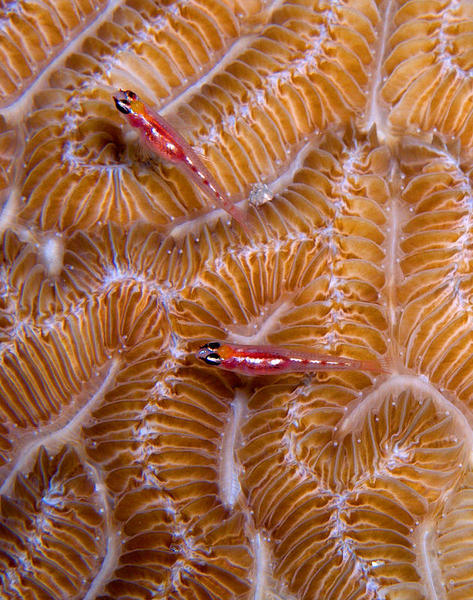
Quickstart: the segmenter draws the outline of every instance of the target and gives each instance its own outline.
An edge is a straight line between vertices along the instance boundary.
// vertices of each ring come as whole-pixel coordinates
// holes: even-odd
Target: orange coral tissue
[[[0,1],[0,596],[1,600],[467,600],[473,597],[473,258],[473,7],[469,0],[98,0]],[[236,346],[311,349],[350,363],[351,369],[296,372],[286,369],[264,377],[247,377],[197,360],[194,353],[212,339]],[[132,90],[175,131],[199,173],[147,154],[111,100],[117,89]],[[249,209],[240,221],[230,218],[235,202]],[[367,366],[389,364],[386,372]]]

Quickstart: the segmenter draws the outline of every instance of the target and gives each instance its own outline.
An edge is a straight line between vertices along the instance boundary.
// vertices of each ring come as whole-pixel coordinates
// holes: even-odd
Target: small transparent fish
[[[387,371],[385,363],[374,360],[359,360],[328,355],[309,350],[304,351],[298,349],[267,345],[238,345],[215,342],[204,344],[197,353],[197,357],[209,365],[215,366],[244,375],[256,376],[295,372],[306,372],[336,370],[357,370],[362,371],[383,372]]]
[[[208,197],[215,202],[243,226],[244,230],[249,231],[248,220],[244,212],[228,199],[226,195],[197,154],[179,133],[162,117],[148,106],[131,90],[120,90],[120,94],[113,97],[118,110],[127,117],[129,124],[138,131],[143,142],[154,154],[178,166],[204,193]]]

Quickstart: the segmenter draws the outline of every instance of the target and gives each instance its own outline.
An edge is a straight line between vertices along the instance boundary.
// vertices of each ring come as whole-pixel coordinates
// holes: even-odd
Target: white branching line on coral
[[[114,382],[120,367],[120,360],[114,359],[108,364],[108,371],[102,374],[103,381],[95,393],[71,421],[64,426],[39,438],[35,437],[23,450],[21,456],[0,488],[0,495],[8,494],[16,476],[20,473],[27,472],[38,453],[39,447],[45,447],[50,454],[57,452],[63,446],[66,441],[73,446],[93,483],[94,481],[96,495],[104,521],[103,530],[103,538],[106,544],[104,558],[99,571],[92,582],[83,600],[90,600],[94,598],[109,578],[116,567],[121,550],[121,545],[118,530],[113,527],[112,513],[108,497],[107,489],[101,471],[91,464],[82,445],[79,441],[81,427],[88,419],[91,413],[101,401]],[[42,501],[45,502],[47,496],[43,496]]]
[[[159,111],[165,116],[169,114],[176,114],[178,107],[189,102],[192,97],[199,92],[204,85],[211,84],[214,76],[225,71],[226,67],[239,58],[247,49],[251,47],[252,43],[260,38],[261,34],[261,30],[271,19],[271,14],[284,3],[284,0],[273,0],[267,3],[258,16],[261,22],[261,27],[256,30],[252,30],[252,34],[239,36],[226,50],[222,57],[214,63],[213,67],[193,84],[188,87],[181,93],[173,97],[172,100],[162,105]],[[151,97],[153,92],[148,90]]]
[[[281,318],[290,310],[291,306],[290,300],[288,299],[283,302],[268,315],[266,316],[263,308],[260,315],[262,321],[254,325],[255,334],[251,335],[241,335],[230,331],[232,326],[228,327],[232,343],[240,344],[262,344],[267,343],[267,335],[274,331],[279,323]]]
[[[103,508],[104,526],[103,537],[106,543],[105,554],[98,572],[91,582],[88,590],[83,599],[84,600],[90,600],[94,599],[103,587],[105,582],[109,580],[118,563],[118,561],[122,548],[119,529],[113,524],[113,513],[111,508],[106,485],[103,479],[103,474],[89,462],[87,467],[92,474],[93,481],[95,482],[95,490],[100,499]],[[80,454],[83,464],[87,459],[84,450],[81,448]]]
[[[6,118],[21,121],[20,114],[25,114],[29,109],[37,91],[43,88],[55,70],[60,68],[71,55],[81,50],[85,40],[94,34],[104,23],[112,20],[112,15],[116,8],[122,4],[122,0],[110,0],[103,10],[98,12],[92,20],[78,33],[72,37],[70,42],[63,47],[61,51],[43,70],[32,82],[30,86],[25,87],[21,96],[8,106],[2,107],[2,115]]]
[[[219,481],[220,494],[223,504],[228,508],[233,509],[241,491],[239,476],[240,465],[237,461],[236,453],[238,440],[238,436],[241,426],[247,401],[246,394],[241,390],[237,390],[231,405],[231,411],[223,435],[221,449],[220,474]]]
[[[395,191],[385,210],[387,214],[387,233],[385,245],[386,251],[386,258],[385,267],[386,281],[384,293],[387,304],[386,316],[388,320],[388,330],[389,334],[388,345],[396,339],[395,331],[397,326],[398,319],[397,312],[397,302],[398,284],[400,276],[400,269],[398,261],[399,250],[401,211],[400,200]],[[399,174],[398,166],[393,161],[389,174],[389,181],[393,182],[395,174]]]
[[[387,137],[387,113],[382,111],[380,107],[380,100],[379,95],[380,89],[383,83],[382,76],[382,70],[386,49],[387,38],[390,32],[390,27],[393,21],[393,13],[398,4],[392,0],[388,0],[384,9],[384,13],[381,17],[382,27],[378,41],[377,51],[374,59],[376,68],[371,80],[370,88],[368,91],[368,102],[367,100],[368,111],[366,117],[366,129],[369,131],[374,123],[376,125],[378,136],[381,142]]]
[[[362,399],[358,398],[352,403],[352,408],[348,407],[347,413],[338,425],[337,439],[343,439],[347,434],[359,430],[370,411],[377,409],[391,395],[406,391],[431,398],[439,410],[451,415],[456,425],[456,430],[463,440],[469,456],[473,458],[473,429],[465,414],[433,385],[419,377],[411,375],[394,375]]]
[[[80,431],[83,425],[88,419],[91,413],[103,399],[104,396],[113,384],[121,364],[119,360],[115,358],[108,363],[108,368],[106,372],[99,376],[102,382],[97,390],[68,423],[63,426],[59,422],[59,427],[52,431],[51,429],[41,436],[36,436],[22,448],[22,452],[16,463],[0,488],[0,495],[8,494],[16,476],[20,473],[26,473],[30,468],[35,458],[40,447],[44,447],[50,453],[58,452],[65,442],[70,443],[75,447],[80,437]]]
[[[205,212],[200,212],[193,218],[185,216],[180,219],[173,219],[166,234],[177,241],[182,241],[188,236],[196,237],[202,234],[202,230],[205,225],[209,227],[215,226],[220,219],[223,219],[227,226],[232,227],[235,223],[228,218],[228,214],[224,209],[210,206],[205,208]],[[245,211],[246,199],[245,201],[235,202],[235,204]]]
[[[305,137],[303,141],[291,149],[286,151],[288,159],[286,165],[282,165],[282,168],[278,169],[279,174],[273,181],[267,182],[269,189],[273,196],[278,192],[282,192],[294,182],[294,178],[297,172],[301,169],[306,158],[310,151],[314,148],[319,137],[317,133]]]
[[[224,116],[206,133],[195,140],[200,145],[207,143],[213,143],[221,136],[222,132],[235,131],[238,121],[246,121],[251,127],[251,108],[260,109],[262,105],[266,104],[269,98],[276,94],[281,83],[291,83],[292,73],[297,73],[307,78],[319,68],[319,59],[323,58],[323,44],[331,42],[330,28],[339,24],[334,8],[338,2],[327,3],[325,10],[320,12],[326,17],[328,26],[321,24],[319,34],[310,38],[310,47],[303,53],[302,57],[298,56],[288,60],[276,72],[261,77],[262,86],[249,90],[247,94],[248,99],[246,103],[240,102],[234,106],[235,113]],[[250,36],[249,40],[242,38],[244,43],[241,47],[238,42],[233,46],[227,60],[227,54],[207,75],[205,81],[199,80],[198,88],[202,87],[203,83],[209,82],[214,74],[223,72],[226,64],[230,62],[230,55],[233,60],[239,59],[239,51],[247,50],[254,36]],[[181,95],[163,107],[164,113],[171,109],[175,112],[174,105],[175,101],[182,103],[186,101],[189,94],[195,94],[198,90],[192,86]],[[259,33],[256,39],[264,39],[264,31]],[[274,3],[270,10],[277,8],[278,3]],[[288,149],[290,153],[293,149]]]
[[[255,559],[255,563],[253,581],[253,600],[265,600],[266,596],[266,591],[268,587],[268,569],[270,562],[270,553],[267,540],[261,531],[258,531],[252,541],[252,546]]]
[[[428,591],[427,596],[430,600],[446,600],[447,596],[444,588],[442,584],[442,577],[441,570],[436,557],[437,556],[433,541],[433,535],[437,526],[431,520],[427,519],[417,528],[416,534],[417,544],[420,566],[421,571],[423,575],[423,580]]]
[[[170,101],[162,105],[159,110],[164,117],[175,114],[180,106],[189,102],[194,95],[200,92],[201,88],[205,85],[211,84],[214,77],[225,70],[226,67],[239,58],[251,45],[255,41],[259,38],[259,33],[245,36],[239,38],[235,41],[227,48],[225,53],[220,59],[216,61],[212,68],[195,82],[178,95],[174,96]],[[152,92],[150,89],[149,93],[152,98]]]
[[[21,192],[17,185],[13,185],[6,195],[6,200],[0,214],[0,234],[3,234],[6,229],[10,228],[15,221],[19,206],[20,206]]]

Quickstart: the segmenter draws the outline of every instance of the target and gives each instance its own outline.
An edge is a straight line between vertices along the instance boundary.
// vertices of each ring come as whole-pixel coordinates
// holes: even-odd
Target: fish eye
[[[210,342],[206,344],[205,347],[211,350],[215,350],[219,349],[221,345],[220,342]]]
[[[124,90],[123,92],[127,97],[127,99],[131,99],[133,101],[137,100],[137,94],[130,90]]]
[[[207,355],[200,357],[206,364],[214,366],[219,365],[221,364],[222,360],[222,358],[216,353],[211,353]]]
[[[115,97],[114,98],[115,103],[117,109],[124,114],[128,114],[132,111],[127,100],[119,99]]]

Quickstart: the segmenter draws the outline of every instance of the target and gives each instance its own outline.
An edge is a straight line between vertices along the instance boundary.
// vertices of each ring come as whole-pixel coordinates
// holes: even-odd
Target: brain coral
[[[0,598],[11,600],[179,600],[464,600],[473,598],[473,4],[468,0],[27,0],[1,1],[0,8]],[[173,123],[205,160],[220,186],[246,210],[254,230],[249,234],[206,198],[180,170],[144,152],[111,99],[118,88],[132,89]],[[215,339],[251,344],[297,345],[352,358],[387,360],[389,372],[335,371],[247,378],[209,367],[194,357],[200,344]]]

